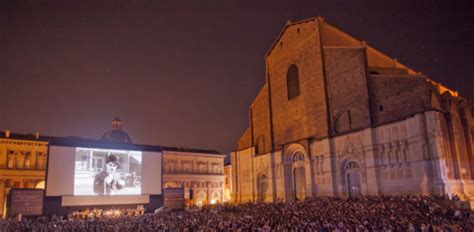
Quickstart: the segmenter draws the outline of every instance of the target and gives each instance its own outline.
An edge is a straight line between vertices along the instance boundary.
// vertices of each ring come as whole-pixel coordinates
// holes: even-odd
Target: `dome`
[[[117,142],[128,143],[132,143],[132,141],[130,137],[127,133],[122,130],[122,126],[123,122],[118,118],[115,118],[112,122],[112,130],[109,131],[104,134],[101,138],[101,140],[106,141]]]
[[[117,142],[128,143],[132,143],[132,141],[128,134],[125,132],[121,130],[111,130],[107,132],[102,136],[101,140],[108,141]]]

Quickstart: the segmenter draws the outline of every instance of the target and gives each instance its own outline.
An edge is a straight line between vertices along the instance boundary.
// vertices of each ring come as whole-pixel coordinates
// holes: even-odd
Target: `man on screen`
[[[125,182],[116,171],[119,165],[119,158],[116,154],[111,154],[106,157],[105,170],[103,170],[95,176],[94,181],[94,192],[99,195],[116,195],[117,191],[123,188],[125,184]]]

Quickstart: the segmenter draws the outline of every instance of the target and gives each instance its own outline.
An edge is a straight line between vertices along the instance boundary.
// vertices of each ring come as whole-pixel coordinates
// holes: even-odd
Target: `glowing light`
[[[198,201],[197,200],[196,205],[200,207],[201,206],[203,205],[202,201]]]
[[[216,202],[216,200],[215,199],[211,199],[210,202],[210,204],[215,204]]]
[[[45,181],[40,181],[40,182],[36,184],[35,188],[40,189],[45,189]]]

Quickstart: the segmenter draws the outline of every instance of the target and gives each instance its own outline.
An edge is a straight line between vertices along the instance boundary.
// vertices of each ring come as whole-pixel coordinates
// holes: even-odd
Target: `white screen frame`
[[[105,202],[109,205],[138,204],[148,204],[150,195],[162,195],[163,177],[163,152],[159,151],[142,151],[142,184],[141,195],[126,195],[104,196],[84,196],[74,196],[74,173],[75,151],[77,147],[88,148],[85,146],[70,146],[50,145],[49,149],[46,179],[46,197],[62,197],[62,205],[66,206],[83,205],[100,205]],[[114,149],[117,150],[127,150],[125,149]]]

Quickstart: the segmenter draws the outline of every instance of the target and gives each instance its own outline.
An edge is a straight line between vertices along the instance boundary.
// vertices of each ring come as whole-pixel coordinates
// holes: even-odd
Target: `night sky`
[[[473,68],[474,58],[473,31],[474,11],[468,1],[234,1],[227,0],[205,1],[99,1],[18,1],[3,0],[0,4],[0,130],[11,130],[18,133],[33,133],[37,131],[44,135],[61,136],[78,136],[86,138],[100,138],[104,132],[111,129],[111,120],[118,115],[124,122],[124,129],[136,143],[215,149],[225,153],[235,149],[237,141],[248,125],[248,107],[263,84],[265,76],[264,56],[288,20],[294,21],[322,15],[327,22],[397,59],[402,63],[459,92],[463,96],[474,99]]]

